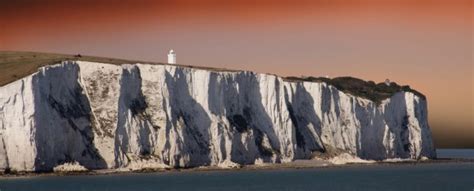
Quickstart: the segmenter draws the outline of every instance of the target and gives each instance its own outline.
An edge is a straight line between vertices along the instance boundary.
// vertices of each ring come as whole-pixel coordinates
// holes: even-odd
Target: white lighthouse
[[[171,64],[176,64],[176,55],[173,49],[171,49],[168,54],[168,63]]]

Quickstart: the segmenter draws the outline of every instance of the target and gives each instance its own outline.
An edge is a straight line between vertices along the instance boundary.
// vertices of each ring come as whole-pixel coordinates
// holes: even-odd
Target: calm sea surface
[[[474,149],[437,149],[437,154],[438,158],[455,158],[474,159]]]
[[[441,190],[459,190],[474,191],[474,163],[431,163],[427,164],[407,164],[385,165],[352,166],[337,168],[293,169],[271,170],[210,171],[149,173],[89,176],[52,176],[9,178],[0,178],[0,191],[16,191],[21,190],[30,191],[43,190],[47,191],[66,190],[93,191],[97,190],[106,191],[165,190],[255,190],[261,191],[270,190],[405,190],[426,190],[430,191]],[[450,157],[465,158],[474,158],[474,149],[469,150],[439,150],[438,154],[440,158]]]

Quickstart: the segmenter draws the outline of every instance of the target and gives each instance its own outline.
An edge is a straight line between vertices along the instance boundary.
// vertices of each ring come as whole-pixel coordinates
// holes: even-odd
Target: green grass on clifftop
[[[41,67],[47,65],[56,64],[66,60],[73,61],[77,60],[95,62],[114,64],[132,64],[136,63],[153,64],[164,64],[162,63],[149,62],[109,58],[99,57],[80,55],[82,56],[74,55],[48,53],[28,52],[9,51],[0,51],[0,86],[2,86],[34,73]],[[302,78],[298,77],[284,77],[284,81],[292,81],[296,82],[300,81],[319,82],[324,82],[331,85],[344,92],[371,100],[378,103],[382,100],[390,97],[394,94],[401,91],[412,92],[425,99],[425,96],[417,91],[412,89],[408,86],[401,86],[392,82],[390,86],[388,86],[383,83],[376,83],[372,81],[366,81],[351,77],[340,77],[331,79],[319,77],[306,77]],[[184,67],[203,69],[215,71],[240,71],[218,68],[214,68],[197,66],[177,65]]]
[[[0,51],[0,86],[7,84],[31,74],[37,71],[40,67],[53,64],[60,63],[61,61],[72,60],[78,60],[116,64],[136,63],[138,61],[131,61],[119,59],[108,58],[88,56],[82,56],[80,57],[72,55],[47,53],[29,52],[5,51]]]
[[[366,98],[375,102],[379,103],[383,100],[388,98],[392,96],[398,92],[411,92],[420,97],[426,99],[424,95],[417,91],[412,89],[408,85],[402,86],[392,81],[388,87],[385,83],[376,83],[372,81],[365,81],[357,78],[351,77],[337,77],[332,79],[321,77],[302,77],[304,78],[296,77],[286,77],[285,79],[289,81],[299,81],[320,82],[324,82],[337,88],[337,89],[355,96]]]
[[[2,86],[34,73],[40,68],[40,67],[59,63],[62,61],[76,61],[78,60],[83,61],[96,62],[121,65],[119,64],[133,64],[137,63],[148,64],[159,64],[163,65],[163,63],[144,61],[130,60],[111,58],[100,57],[83,55],[73,55],[49,53],[32,52],[10,51],[0,51],[0,86]],[[198,66],[182,65],[176,65],[178,66],[216,71],[239,71],[235,70],[220,68],[215,68]]]

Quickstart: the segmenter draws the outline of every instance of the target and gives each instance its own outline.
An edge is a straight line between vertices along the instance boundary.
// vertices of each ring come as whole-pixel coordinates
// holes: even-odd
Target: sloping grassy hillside
[[[67,60],[79,60],[95,62],[99,62],[115,64],[135,63],[138,61],[133,61],[117,59],[109,58],[86,56],[79,56],[60,54],[29,52],[3,51],[0,51],[0,86],[2,86],[9,83],[36,72],[38,68],[46,65],[55,64]]]
[[[46,53],[9,51],[0,51],[0,86],[4,85],[36,72],[39,67],[58,63],[62,61],[71,60],[76,60],[116,64],[131,64],[139,62],[139,63],[152,64],[164,64],[160,63],[128,60],[109,58],[80,55],[73,55]],[[340,77],[331,79],[318,77],[307,77],[303,78],[297,77],[284,77],[284,80],[289,81],[299,81],[324,82],[334,86],[340,90],[353,95],[363,97],[371,100],[377,102],[390,97],[397,92],[403,91],[412,92],[419,96],[424,98],[424,95],[412,89],[408,86],[401,86],[392,82],[390,86],[380,83],[377,84],[371,81],[366,81],[351,77]],[[217,71],[239,71],[235,70],[183,65],[179,65],[179,66]]]
[[[37,69],[43,66],[60,63],[62,61],[67,61],[65,60],[73,61],[77,60],[84,61],[96,62],[114,64],[120,65],[121,64],[133,64],[137,63],[148,64],[167,64],[165,63],[152,62],[144,61],[130,60],[111,58],[81,55],[54,54],[54,53],[26,52],[14,51],[0,51],[0,86],[7,84],[26,76],[31,74],[37,71]],[[191,68],[195,68],[216,71],[227,71],[231,72],[240,70],[235,70],[220,68],[215,68],[198,66],[182,65],[176,64],[179,66]]]
[[[411,92],[425,99],[426,99],[424,95],[417,91],[412,89],[406,85],[402,86],[392,81],[388,87],[384,82],[378,83],[371,81],[365,81],[357,78],[349,77],[337,77],[332,79],[321,77],[307,77],[303,78],[295,77],[286,77],[287,80],[292,81],[298,81],[321,82],[325,82],[346,93],[361,97],[366,98],[375,102],[379,103],[383,100],[390,97],[394,94],[398,92]]]

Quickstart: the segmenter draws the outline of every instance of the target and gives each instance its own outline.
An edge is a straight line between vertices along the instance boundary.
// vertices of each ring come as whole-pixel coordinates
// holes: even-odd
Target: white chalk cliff
[[[332,86],[322,82],[289,81],[277,76],[244,71],[224,71],[200,69],[171,65],[138,64],[130,65],[117,65],[79,61],[68,61],[40,68],[37,72],[9,84],[0,87],[0,168],[18,171],[49,171],[57,166],[75,162],[88,169],[145,168],[212,166],[227,166],[242,164],[289,162],[296,159],[309,159],[316,154],[348,153],[364,159],[379,160],[390,158],[436,158],[427,118],[427,101],[411,92],[399,92],[379,103],[345,93]]]

